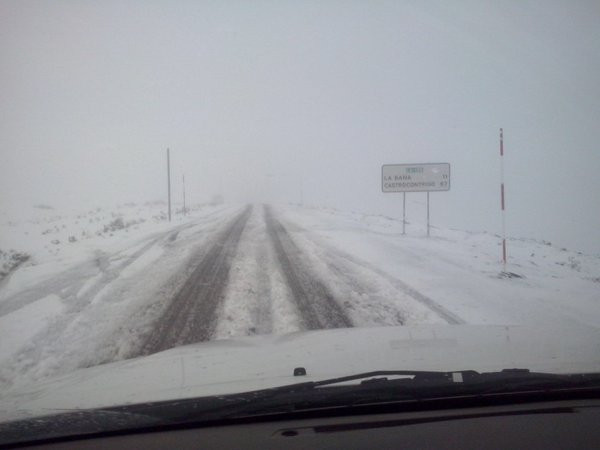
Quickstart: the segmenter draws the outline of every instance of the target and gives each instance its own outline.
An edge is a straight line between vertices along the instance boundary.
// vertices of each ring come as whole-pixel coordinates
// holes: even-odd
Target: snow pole
[[[500,152],[501,174],[501,184],[500,188],[501,196],[501,204],[502,226],[502,250],[503,272],[506,272],[507,257],[506,244],[506,234],[505,211],[505,199],[504,176],[504,157],[503,134],[503,130],[504,129],[500,128]]]

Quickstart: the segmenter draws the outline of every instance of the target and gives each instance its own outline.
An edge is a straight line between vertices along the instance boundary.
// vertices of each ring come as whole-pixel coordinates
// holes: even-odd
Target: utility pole
[[[170,151],[168,147],[167,149],[167,171],[168,191],[168,217],[169,223],[171,220],[171,192],[170,171]]]
[[[186,204],[185,187],[185,176],[184,173],[182,177],[183,181],[183,214],[185,217],[186,213]]]

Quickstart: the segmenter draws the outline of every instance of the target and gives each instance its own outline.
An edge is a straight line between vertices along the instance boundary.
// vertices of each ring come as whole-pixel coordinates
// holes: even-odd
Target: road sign
[[[426,163],[424,164],[394,164],[382,166],[382,190],[384,193],[397,192],[415,192],[448,191],[450,188],[450,163]]]

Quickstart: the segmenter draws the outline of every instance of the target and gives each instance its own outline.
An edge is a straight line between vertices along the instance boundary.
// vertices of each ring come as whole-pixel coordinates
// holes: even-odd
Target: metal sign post
[[[185,185],[185,176],[183,173],[182,177],[183,189],[183,214],[185,217],[186,213],[186,204]]]
[[[403,192],[403,223],[402,234],[405,235],[406,216],[406,192]]]
[[[430,216],[429,199],[429,191],[427,191],[427,237],[430,237]]]
[[[450,188],[450,163],[426,163],[424,164],[395,164],[382,166],[382,192],[386,193],[403,192],[403,229],[402,234],[405,234],[406,216],[406,192],[427,192],[427,236],[430,237],[430,210],[429,193],[432,191],[448,191]]]
[[[169,223],[171,220],[171,192],[170,171],[170,151],[168,147],[167,149],[167,172],[168,192],[168,217]]]

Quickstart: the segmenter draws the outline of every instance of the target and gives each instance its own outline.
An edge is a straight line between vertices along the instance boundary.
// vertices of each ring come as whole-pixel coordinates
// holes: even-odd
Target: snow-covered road
[[[293,206],[238,205],[204,208],[172,225],[161,223],[114,243],[86,247],[88,251],[66,259],[45,259],[41,265],[35,255],[0,286],[0,388],[5,389],[79,368],[142,355],[193,342],[259,334],[280,334],[309,329],[424,324],[555,324],[597,327],[600,323],[600,258],[525,240],[513,241],[511,266],[522,278],[498,278],[497,240],[491,235],[437,229],[429,240],[414,225],[406,237],[398,233],[402,223],[385,217]]]
[[[193,271],[174,297],[168,302],[168,306],[153,326],[139,354],[149,354],[186,344],[208,340],[212,338],[215,327],[219,320],[218,313],[223,291],[227,285],[231,262],[235,257],[241,235],[249,216],[252,211],[252,207],[248,206],[240,213],[215,238],[210,244],[210,248],[205,253],[200,248],[188,264],[194,266]]]

